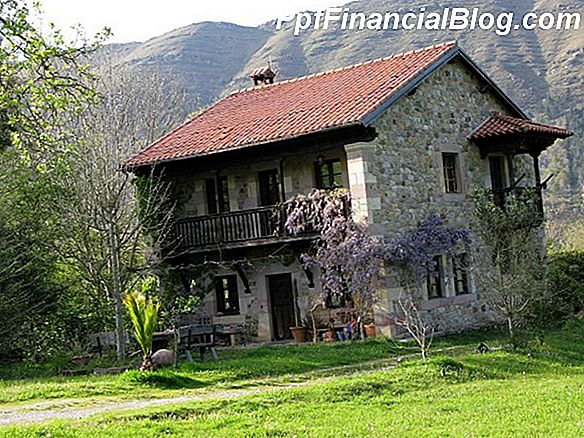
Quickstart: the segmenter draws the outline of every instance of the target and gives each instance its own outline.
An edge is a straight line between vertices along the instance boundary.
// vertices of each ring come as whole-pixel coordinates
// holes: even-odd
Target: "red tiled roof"
[[[479,140],[493,137],[509,135],[530,133],[531,134],[539,134],[564,139],[573,135],[574,133],[565,129],[549,125],[538,123],[523,119],[499,114],[495,114],[482,123],[471,135],[471,140]]]
[[[405,86],[442,58],[450,51],[458,48],[454,41],[389,57],[312,75],[241,90],[228,96],[168,134],[162,137],[125,163],[125,168],[202,155],[295,137],[305,134],[359,123]]]

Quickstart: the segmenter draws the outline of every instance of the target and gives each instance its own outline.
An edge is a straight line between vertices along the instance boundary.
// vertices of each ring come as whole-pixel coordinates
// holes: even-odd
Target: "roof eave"
[[[277,139],[260,142],[244,144],[239,146],[217,151],[212,151],[201,153],[194,155],[186,155],[182,157],[171,158],[147,162],[132,164],[125,163],[123,167],[125,171],[133,173],[136,169],[171,163],[181,162],[187,160],[197,159],[220,153],[226,153],[238,151],[244,149],[272,144],[284,141],[301,139],[306,136],[316,134],[324,134],[335,131],[339,129],[364,126],[361,122],[350,122],[343,124],[334,126],[315,131],[313,131],[296,135],[283,137]]]
[[[529,116],[502,90],[492,78],[467,55],[465,51],[458,46],[458,53],[465,62],[484,80],[491,86],[497,95],[515,111],[522,118],[529,121]]]

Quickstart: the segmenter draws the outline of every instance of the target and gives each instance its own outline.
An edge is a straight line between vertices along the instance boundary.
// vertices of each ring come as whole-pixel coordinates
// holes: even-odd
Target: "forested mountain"
[[[584,145],[582,140],[584,131],[584,30],[516,30],[505,36],[499,36],[493,30],[445,31],[429,31],[311,30],[294,37],[291,24],[277,31],[274,21],[258,27],[244,27],[227,23],[203,22],[178,29],[145,42],[111,47],[119,56],[120,62],[144,74],[156,70],[171,79],[168,83],[189,93],[189,108],[169,109],[187,114],[211,103],[229,91],[250,85],[249,72],[271,61],[281,79],[313,73],[440,42],[455,39],[528,114],[537,120],[563,125],[577,132],[576,136],[555,146],[544,158],[544,164],[556,175],[549,190],[556,204],[574,208],[581,203],[584,178]],[[475,0],[464,4],[468,8],[479,7],[481,11],[495,13],[512,11],[519,17],[526,12],[584,12],[584,0]],[[386,1],[376,0],[363,0],[347,4],[352,12],[405,12],[425,6],[427,11],[441,11],[446,7],[459,7],[461,3],[448,0],[413,2],[402,0]]]

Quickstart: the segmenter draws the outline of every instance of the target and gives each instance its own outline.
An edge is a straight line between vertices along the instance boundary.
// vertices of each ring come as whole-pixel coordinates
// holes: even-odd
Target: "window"
[[[229,212],[230,208],[229,207],[229,200],[228,181],[226,176],[222,176],[217,178],[217,192],[219,212]]]
[[[468,277],[468,270],[469,266],[468,257],[467,253],[463,253],[458,255],[453,258],[453,267],[454,287],[455,295],[461,295],[470,293]]]
[[[217,313],[225,314],[226,315],[239,313],[239,298],[237,286],[237,279],[236,275],[227,275],[225,276],[221,276],[215,277],[216,300],[217,306]]]
[[[442,256],[435,256],[434,259],[434,263],[430,271],[427,276],[427,285],[428,299],[440,298],[444,296],[444,278],[443,269]]]
[[[269,170],[258,172],[258,177],[260,193],[260,206],[270,206],[278,204],[280,201],[280,191],[278,173],[277,169],[271,169]]]
[[[317,189],[329,189],[342,186],[342,171],[340,159],[333,159],[329,160],[320,160],[315,163],[315,172]]]
[[[205,184],[207,207],[207,214],[213,214],[220,213],[229,211],[229,199],[228,182],[226,176],[221,177],[205,179]]]
[[[443,172],[445,185],[445,189],[446,193],[461,193],[461,187],[459,179],[459,159],[458,154],[454,153],[442,153],[443,165]]]
[[[206,199],[207,203],[207,214],[217,214],[217,205],[216,192],[215,179],[211,178],[205,180]]]
[[[491,180],[492,189],[505,189],[509,184],[509,164],[506,156],[490,156],[489,159],[489,165]]]

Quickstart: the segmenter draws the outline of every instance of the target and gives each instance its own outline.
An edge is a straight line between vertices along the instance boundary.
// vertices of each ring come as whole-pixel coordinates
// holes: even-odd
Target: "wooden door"
[[[292,280],[291,274],[287,274],[267,275],[267,279],[270,302],[272,322],[272,338],[275,340],[292,339],[292,336],[289,328],[295,325]]]

